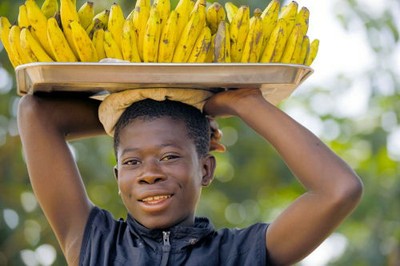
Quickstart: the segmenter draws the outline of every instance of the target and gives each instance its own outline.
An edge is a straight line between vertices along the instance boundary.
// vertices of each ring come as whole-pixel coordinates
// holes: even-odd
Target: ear
[[[214,177],[214,173],[216,165],[216,160],[214,156],[210,154],[208,154],[204,156],[202,160],[203,165],[201,166],[203,167],[202,183],[201,181],[202,186],[206,186],[210,185]]]
[[[116,164],[113,169],[115,179],[118,181],[118,169]]]

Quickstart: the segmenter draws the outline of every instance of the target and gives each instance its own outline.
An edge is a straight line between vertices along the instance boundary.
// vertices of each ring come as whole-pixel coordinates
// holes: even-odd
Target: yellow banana
[[[225,20],[226,18],[226,14],[225,10],[221,4],[217,2],[212,3],[207,9],[206,17],[208,26],[211,30],[212,34],[216,33],[218,29],[219,22]]]
[[[178,42],[174,55],[172,62],[177,63],[187,62],[188,59],[196,41],[202,30],[206,22],[206,18],[205,1],[200,0],[196,2],[196,3],[192,13],[191,14],[189,20],[182,33]]]
[[[255,8],[253,17],[250,20],[250,26],[249,30],[243,50],[241,61],[243,63],[254,63],[258,62],[261,55],[262,50],[263,38],[263,24],[261,16],[262,10],[258,8]]]
[[[123,30],[122,29],[121,50],[123,58],[123,59],[132,62],[141,62],[137,46],[137,39],[136,34],[133,27],[133,23],[131,19],[127,18],[124,23]]]
[[[108,29],[110,33],[111,33],[114,40],[115,40],[119,47],[121,47],[121,43],[122,31],[124,25],[125,19],[122,9],[120,5],[114,2],[111,6],[108,24]]]
[[[20,39],[20,27],[17,25],[13,25],[10,30],[9,35],[9,42],[12,50],[14,54],[18,54],[22,64],[30,63],[34,61],[24,49],[22,49]]]
[[[161,33],[161,29],[162,25],[161,18],[158,10],[156,4],[153,4],[150,11],[150,15],[147,23],[146,30],[143,42],[143,61],[152,63],[157,62],[158,56],[158,51]]]
[[[295,25],[296,21],[298,7],[298,3],[294,1],[293,1],[284,7],[279,16],[279,18],[284,18],[287,24],[287,30],[288,36],[289,36]]]
[[[310,66],[312,64],[316,57],[318,52],[319,46],[319,41],[318,39],[314,39],[311,43],[310,45],[310,49],[308,54],[305,60],[305,65]]]
[[[292,31],[287,40],[284,51],[280,60],[281,63],[291,63],[292,57],[294,57],[294,52],[299,41],[299,40],[302,40],[303,36],[302,36],[300,24],[297,24]],[[300,51],[301,49],[301,41],[300,42]]]
[[[206,60],[209,51],[211,46],[211,41],[212,37],[211,30],[207,25],[206,27],[204,27],[198,38],[192,51],[187,62],[190,63],[204,63]]]
[[[21,39],[21,43],[23,48],[28,46],[30,47],[25,49],[30,49],[38,60],[40,62],[53,62],[53,59],[49,56],[41,45],[32,34],[31,32],[31,28],[29,27],[21,30],[21,36],[20,34]]]
[[[47,18],[36,3],[35,0],[26,0],[25,4],[27,12],[28,19],[34,33],[34,35],[39,41],[42,46],[50,56],[54,59],[54,55],[52,53],[51,49],[47,36]]]
[[[87,29],[90,24],[91,24],[94,17],[94,3],[90,1],[87,1],[79,8],[78,13],[79,21],[84,29]]]
[[[301,31],[302,31],[304,35],[306,35],[308,30],[309,24],[309,18],[310,14],[309,10],[305,7],[302,7],[298,13],[297,12],[296,18],[295,25],[300,24],[301,26]]]
[[[162,30],[159,46],[158,60],[157,61],[161,63],[170,63],[172,60],[177,42],[177,33],[178,35],[177,26],[177,12],[174,10],[172,10],[166,23]]]
[[[150,0],[137,0],[136,3],[132,18],[133,24],[133,26],[137,35],[138,45],[138,50],[142,61],[143,61],[143,41],[145,34],[147,22],[150,14]]]
[[[160,16],[161,22],[161,29],[164,27],[167,21],[170,14],[171,9],[171,5],[170,0],[154,0],[154,4],[155,4]]]
[[[53,17],[59,10],[59,7],[58,0],[45,0],[42,5],[41,8],[42,11],[46,17],[47,18]]]
[[[29,27],[30,25],[29,19],[28,18],[26,6],[23,4],[19,6],[19,11],[17,21],[18,21],[18,25],[20,28]]]
[[[301,50],[299,58],[297,62],[295,62],[293,63],[300,64],[304,64],[306,59],[309,52],[310,46],[310,41],[308,36],[306,34],[303,39]]]
[[[232,20],[239,8],[239,7],[234,4],[231,2],[226,2],[225,5],[226,12],[227,18],[230,24],[232,21]]]
[[[262,63],[279,62],[286,44],[286,34],[287,36],[286,28],[287,24],[284,18],[280,18],[273,31],[272,32],[261,58],[260,62]]]
[[[9,34],[11,26],[11,24],[7,18],[5,17],[0,17],[0,39],[8,55],[10,61],[14,68],[21,64],[22,64],[21,59],[18,54],[13,53],[9,40]]]
[[[22,28],[20,32],[20,42],[21,48],[27,56],[29,58],[30,62],[38,62],[39,60],[33,52],[33,51],[27,39],[27,32],[29,32],[28,28]]]
[[[70,29],[71,29],[73,41],[75,46],[81,62],[97,62],[98,60],[97,52],[91,40],[84,29],[76,19],[69,24]]]
[[[95,47],[98,57],[99,60],[106,58],[106,56],[104,46],[104,38],[105,32],[103,28],[98,28],[100,29],[95,30],[93,34],[93,38],[92,41]]]
[[[70,46],[61,29],[58,24],[57,20],[53,17],[52,17],[48,19],[47,32],[48,37],[52,50],[57,62],[75,62],[78,60],[77,59]]]
[[[299,62],[301,57],[302,45],[304,41],[305,36],[306,36],[304,31],[303,31],[304,29],[301,24],[296,24],[295,28],[297,27],[301,28],[299,30],[299,36],[295,45],[295,49],[294,49],[292,57],[290,61],[290,63],[294,63],[295,64]],[[293,29],[292,33],[294,31]]]
[[[177,14],[177,39],[179,39],[181,35],[183,30],[187,23],[189,19],[190,14],[194,6],[195,2],[195,0],[180,0],[177,5],[175,9],[175,10]]]
[[[230,30],[231,52],[231,56],[232,62],[240,62],[242,57],[244,45],[249,31],[250,19],[250,11],[248,6],[242,5],[238,10],[236,14],[232,19],[230,26]]]
[[[94,31],[99,28],[102,28],[107,31],[110,12],[110,10],[109,9],[105,9],[94,16],[91,23],[90,24],[86,29],[86,31],[89,36],[93,36]]]
[[[263,45],[264,49],[270,35],[272,31],[275,27],[276,26],[279,14],[280,3],[279,0],[272,0],[264,10],[261,16],[263,21],[263,26],[264,38]]]
[[[215,43],[215,38],[217,35],[218,34],[213,34],[211,37],[211,43],[210,48],[207,53],[206,59],[204,63],[210,63],[214,62]]]
[[[221,21],[218,27],[218,28],[214,42],[214,62],[217,63],[229,63],[231,62],[230,51],[230,43],[229,26],[227,22],[223,21]]]
[[[121,51],[118,45],[115,40],[114,40],[111,32],[107,30],[106,30],[104,34],[104,47],[105,53],[107,58],[111,58],[123,60],[123,56]]]
[[[79,17],[78,13],[76,9],[76,4],[71,0],[60,0],[60,14],[63,31],[67,40],[69,45],[77,58],[79,58],[78,48],[76,47],[71,27],[70,28],[70,23],[74,21],[75,21],[79,23]]]

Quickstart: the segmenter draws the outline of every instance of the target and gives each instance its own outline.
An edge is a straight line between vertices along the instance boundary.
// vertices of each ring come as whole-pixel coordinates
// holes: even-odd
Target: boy
[[[302,185],[307,190],[273,221],[269,224],[260,223],[243,230],[222,229],[216,232],[205,218],[195,218],[195,209],[203,186],[209,185],[212,180],[215,167],[215,158],[208,152],[209,134],[205,116],[192,107],[169,101],[159,103],[149,100],[132,104],[122,116],[115,128],[115,143],[117,162],[115,172],[122,200],[128,211],[127,221],[114,221],[109,213],[94,206],[87,197],[79,172],[71,155],[65,139],[91,136],[105,133],[97,114],[98,102],[86,99],[68,99],[28,96],[21,99],[19,111],[19,127],[29,173],[34,191],[43,210],[55,233],[69,265],[289,265],[301,260],[319,245],[357,205],[362,193],[362,183],[355,173],[314,135],[277,108],[265,100],[258,89],[239,89],[216,94],[205,103],[203,111],[211,117],[237,116],[275,147]],[[151,109],[164,108],[158,115],[152,115]]]

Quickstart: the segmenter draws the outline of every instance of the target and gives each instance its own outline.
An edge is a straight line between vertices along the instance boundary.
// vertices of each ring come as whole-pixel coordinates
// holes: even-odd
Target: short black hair
[[[182,121],[186,127],[189,138],[194,142],[197,152],[200,157],[205,155],[209,152],[210,140],[210,126],[208,118],[198,109],[190,105],[177,101],[168,100],[160,101],[149,99],[145,99],[134,103],[125,110],[117,122],[115,127],[114,136],[114,150],[117,159],[117,152],[120,142],[120,136],[121,130],[136,119],[141,118],[139,119],[149,120],[164,117],[168,117],[175,120]]]

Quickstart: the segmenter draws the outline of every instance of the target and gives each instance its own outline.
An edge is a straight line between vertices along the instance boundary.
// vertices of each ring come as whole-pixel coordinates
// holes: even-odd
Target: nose
[[[139,176],[137,180],[139,184],[153,184],[164,181],[168,178],[166,176],[163,172],[160,166],[158,161],[154,160],[149,161],[143,163],[145,164],[142,167],[143,170]]]

